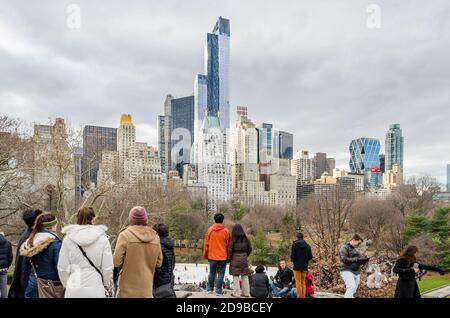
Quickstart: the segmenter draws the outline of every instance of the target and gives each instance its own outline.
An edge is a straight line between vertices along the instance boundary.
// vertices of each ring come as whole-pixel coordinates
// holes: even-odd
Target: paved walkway
[[[221,298],[233,298],[231,295],[231,291],[225,290],[225,294],[219,297],[214,294],[209,294],[206,292],[196,292],[180,291],[176,291],[177,297],[180,298],[216,298],[220,299]],[[314,296],[314,298],[343,298],[343,295],[335,294],[332,293],[316,292]],[[241,298],[244,299],[246,298]]]
[[[449,296],[450,296],[450,284],[447,285],[442,287],[441,287],[433,289],[422,294],[422,296],[424,296],[436,298],[445,298]]]

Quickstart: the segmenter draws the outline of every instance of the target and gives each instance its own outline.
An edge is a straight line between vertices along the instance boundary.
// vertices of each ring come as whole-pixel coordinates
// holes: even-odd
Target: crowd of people
[[[107,233],[107,227],[96,223],[96,215],[92,207],[82,207],[76,213],[76,223],[61,228],[62,240],[57,231],[59,223],[55,215],[39,210],[26,210],[22,216],[26,227],[19,240],[15,257],[11,244],[0,231],[0,298],[100,298],[107,297],[130,298],[176,298],[174,287],[175,254],[173,241],[169,238],[169,229],[164,223],[149,227],[148,214],[145,208],[137,206],[129,210],[128,227],[119,233],[113,253]],[[290,260],[280,260],[276,276],[269,278],[262,263],[257,265],[254,272],[250,267],[249,258],[252,252],[252,245],[241,224],[235,224],[230,231],[224,225],[224,215],[218,212],[214,217],[214,224],[208,229],[204,239],[203,258],[209,262],[208,281],[201,284],[209,293],[221,296],[224,288],[232,289],[232,297],[279,298],[306,298],[314,296],[313,277],[308,267],[313,258],[312,251],[301,232],[292,243]],[[400,255],[393,269],[399,277],[395,294],[396,298],[421,298],[415,277],[423,270],[436,271],[444,275],[444,270],[416,262],[417,246],[408,246]],[[364,239],[356,233],[350,241],[344,244],[339,251],[340,273],[346,287],[345,298],[353,298],[360,284],[360,268],[370,260],[357,250]],[[13,262],[15,260],[13,277],[8,294],[7,287],[7,273]],[[233,280],[224,280],[227,264]]]
[[[272,283],[270,283],[262,265],[257,266],[254,275],[249,265],[248,259],[252,251],[252,246],[242,226],[239,224],[234,225],[231,232],[223,225],[224,219],[224,215],[219,213],[214,216],[215,224],[210,227],[205,235],[203,257],[208,260],[210,266],[207,289],[208,293],[214,293],[214,285],[216,286],[215,291],[216,295],[223,295],[223,281],[227,263],[229,263],[229,272],[233,279],[233,291],[231,295],[234,297],[283,297],[287,295],[296,295],[297,298],[307,298],[307,293],[306,278],[308,274],[308,263],[313,258],[311,248],[304,240],[302,232],[297,234],[297,239],[292,243],[291,260],[293,264],[293,271],[286,266],[286,261],[281,261],[279,269]],[[217,276],[217,282],[214,284]]]
[[[19,240],[13,277],[8,296],[14,298],[98,298],[109,297],[128,298],[175,297],[173,286],[173,271],[175,264],[175,256],[173,243],[168,237],[168,227],[163,224],[156,224],[153,228],[148,226],[148,214],[144,207],[135,207],[130,210],[128,220],[129,226],[119,233],[113,254],[105,225],[95,225],[96,216],[92,207],[83,207],[76,212],[76,224],[68,225],[60,230],[64,236],[62,240],[57,233],[58,220],[54,215],[38,210],[28,210],[23,213],[23,219],[27,227]],[[12,249],[8,241],[8,262],[2,262],[3,243],[0,247],[0,267],[3,276],[12,262]],[[6,280],[4,285],[2,276],[2,297],[6,297]],[[5,241],[4,235],[0,235],[0,242]]]

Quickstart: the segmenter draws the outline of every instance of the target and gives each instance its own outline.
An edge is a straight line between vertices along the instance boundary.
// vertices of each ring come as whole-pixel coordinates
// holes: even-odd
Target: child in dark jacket
[[[269,279],[265,272],[265,270],[264,266],[260,265],[258,265],[255,270],[256,274],[252,275],[251,284],[251,288],[250,293],[252,297],[257,298],[267,298],[269,297],[270,287]]]

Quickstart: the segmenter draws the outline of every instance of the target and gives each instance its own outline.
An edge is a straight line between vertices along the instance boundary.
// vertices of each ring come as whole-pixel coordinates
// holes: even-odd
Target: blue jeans
[[[293,298],[297,298],[297,295],[296,288],[292,288],[290,294],[292,299]]]
[[[7,289],[7,274],[5,273],[1,273],[0,276],[0,298],[8,298]]]
[[[208,292],[213,290],[214,286],[214,282],[216,273],[218,274],[217,286],[216,287],[216,293],[221,294],[226,267],[226,261],[219,261],[209,260],[209,264],[210,270],[208,278],[208,286],[207,290]]]
[[[284,286],[283,285],[283,284],[277,282],[273,282],[271,285],[272,293],[273,295],[278,297],[282,297],[288,294],[289,292],[289,288]]]
[[[27,288],[26,288],[24,297],[27,298],[39,298],[38,291],[37,281],[35,276],[32,273],[29,277]]]

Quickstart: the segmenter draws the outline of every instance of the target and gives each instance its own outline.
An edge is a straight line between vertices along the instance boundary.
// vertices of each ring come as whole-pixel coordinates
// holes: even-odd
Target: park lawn
[[[433,274],[433,275],[423,277],[418,283],[421,294],[432,289],[436,288],[450,284],[450,274],[443,275],[443,276]]]

